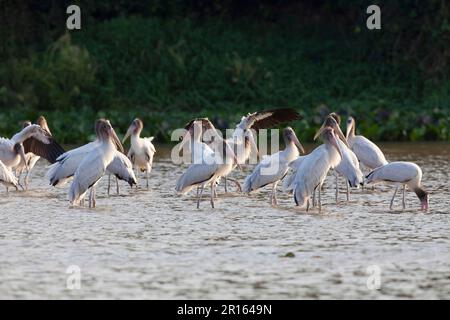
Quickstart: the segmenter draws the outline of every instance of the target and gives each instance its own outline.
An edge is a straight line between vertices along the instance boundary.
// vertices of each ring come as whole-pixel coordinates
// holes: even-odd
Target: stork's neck
[[[289,141],[286,145],[285,149],[282,151],[288,159],[292,159],[292,160],[298,157],[299,155],[299,151],[297,147],[293,141]]]
[[[142,130],[137,130],[139,131],[133,132],[133,134],[131,136],[131,144],[134,145],[139,145],[141,141],[141,139],[140,134]]]
[[[349,138],[351,139],[355,137],[355,123],[353,122],[350,128],[350,130],[348,134],[348,137],[345,138]]]
[[[419,186],[415,186],[413,189],[414,193],[415,192],[419,199],[421,199],[426,196],[427,192]]]
[[[143,129],[139,128],[137,130],[136,129],[134,133],[133,131],[133,135],[131,136],[133,136],[138,139],[139,139],[141,134],[142,130]]]
[[[341,161],[341,156],[335,146],[328,142],[326,142],[325,145],[327,149],[329,156],[329,163],[332,168],[336,167]]]

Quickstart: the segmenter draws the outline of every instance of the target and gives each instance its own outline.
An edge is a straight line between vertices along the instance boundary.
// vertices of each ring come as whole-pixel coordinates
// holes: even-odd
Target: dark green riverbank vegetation
[[[139,117],[145,121],[145,134],[156,136],[158,142],[169,142],[171,130],[182,126],[192,117],[207,116],[222,127],[233,127],[244,113],[266,108],[291,107],[299,111],[304,119],[292,124],[302,141],[310,141],[325,115],[332,111],[357,118],[357,130],[371,139],[390,141],[450,140],[450,5],[444,1],[428,1],[420,4],[409,1],[375,1],[382,8],[382,30],[369,31],[365,26],[367,1],[265,1],[170,1],[70,1],[80,5],[82,12],[82,30],[67,32],[65,25],[67,1],[2,1],[0,17],[2,24],[0,31],[0,135],[9,136],[18,131],[21,120],[34,119],[41,113],[48,118],[52,131],[62,143],[81,143],[93,138],[93,122],[100,117],[108,117],[120,133],[124,133],[132,118]]]

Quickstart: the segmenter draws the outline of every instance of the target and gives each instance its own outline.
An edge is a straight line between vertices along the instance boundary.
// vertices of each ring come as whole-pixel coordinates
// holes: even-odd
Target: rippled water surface
[[[196,209],[193,195],[179,197],[173,192],[175,180],[186,168],[173,165],[169,158],[170,150],[160,147],[151,177],[151,190],[131,189],[121,182],[121,195],[106,196],[106,177],[99,183],[97,209],[68,209],[67,188],[57,189],[48,186],[44,177],[47,165],[41,160],[33,173],[30,190],[6,193],[0,189],[0,298],[151,298],[225,299],[374,298],[450,298],[450,144],[387,144],[382,146],[389,160],[404,160],[417,162],[424,171],[423,186],[431,192],[430,212],[426,214],[419,212],[420,203],[413,192],[407,192],[407,210],[401,212],[401,198],[397,198],[395,210],[391,212],[387,208],[394,189],[390,186],[379,186],[374,190],[352,190],[350,203],[344,203],[345,195],[341,193],[339,205],[334,202],[334,178],[330,175],[325,184],[323,213],[305,212],[296,208],[291,196],[279,193],[279,206],[275,208],[268,204],[269,187],[249,197],[238,194],[233,190],[224,196],[222,185],[218,188],[219,198],[213,211],[210,207],[208,197],[203,200],[200,211]],[[72,291],[67,288],[67,268],[74,265],[81,269],[81,289]],[[367,284],[369,266],[377,266],[381,272],[379,290],[369,290]],[[248,166],[232,175],[241,179],[252,167]],[[344,192],[343,179],[340,186]]]

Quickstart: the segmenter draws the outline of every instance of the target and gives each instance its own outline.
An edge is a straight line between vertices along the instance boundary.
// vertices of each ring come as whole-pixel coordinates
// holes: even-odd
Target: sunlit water
[[[397,198],[394,211],[387,210],[394,189],[390,186],[379,186],[374,190],[352,190],[350,203],[345,203],[344,180],[340,180],[342,192],[339,205],[334,202],[334,177],[327,178],[323,199],[325,208],[321,214],[314,210],[307,213],[295,207],[291,196],[279,193],[279,206],[275,209],[268,204],[269,186],[250,198],[233,192],[224,196],[221,185],[215,210],[210,208],[209,199],[205,197],[200,210],[196,210],[193,195],[179,197],[174,192],[175,181],[186,167],[172,165],[168,150],[159,149],[151,176],[150,189],[131,190],[125,183],[121,183],[121,195],[106,196],[106,177],[99,183],[97,209],[68,209],[67,188],[57,189],[48,186],[44,177],[47,165],[41,160],[33,174],[30,191],[0,193],[0,298],[151,298],[225,299],[374,298],[450,298],[450,162],[450,146],[446,144],[388,144],[383,146],[389,160],[404,160],[417,162],[424,171],[424,187],[431,192],[430,211],[425,214],[419,211],[420,203],[412,191],[407,192],[407,210],[401,211],[401,197]],[[74,265],[81,269],[81,289],[71,290],[67,286],[67,268]],[[381,272],[379,290],[371,290],[373,281],[366,269],[375,265]],[[248,166],[233,175],[241,180],[252,167]]]

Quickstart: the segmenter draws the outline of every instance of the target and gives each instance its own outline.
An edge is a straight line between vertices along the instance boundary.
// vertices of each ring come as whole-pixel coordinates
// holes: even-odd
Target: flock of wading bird
[[[419,166],[410,162],[388,162],[379,147],[365,137],[355,134],[355,119],[349,116],[345,137],[340,127],[341,117],[335,113],[328,115],[313,140],[320,138],[324,143],[305,156],[305,152],[293,129],[288,127],[283,130],[284,150],[261,157],[255,139],[255,132],[300,119],[300,115],[294,109],[284,108],[251,113],[241,119],[230,138],[224,139],[208,118],[195,118],[185,126],[185,132],[178,147],[190,156],[190,164],[181,176],[177,179],[175,188],[181,195],[195,189],[197,193],[196,200],[198,209],[205,187],[210,187],[210,202],[213,209],[218,196],[216,188],[220,181],[224,180],[227,193],[227,181],[234,181],[239,191],[248,194],[271,184],[270,205],[277,205],[276,187],[282,180],[283,190],[293,196],[296,205],[309,210],[311,206],[322,209],[321,190],[330,169],[334,170],[336,181],[336,203],[338,199],[338,177],[343,176],[346,180],[348,201],[350,188],[383,182],[396,185],[395,191],[390,203],[391,210],[399,188],[403,191],[402,206],[406,208],[405,197],[406,187],[415,192],[420,201],[422,210],[428,210],[429,195],[421,186],[422,172]],[[89,207],[96,207],[95,189],[102,176],[108,174],[108,196],[111,188],[111,175],[115,175],[117,192],[119,193],[118,180],[124,180],[132,187],[137,185],[138,171],[145,173],[146,187],[149,188],[149,175],[152,169],[153,157],[156,151],[152,143],[153,137],[147,138],[140,137],[143,127],[141,119],[134,119],[121,143],[109,120],[99,119],[95,125],[96,140],[80,147],[66,152],[54,139],[44,117],[40,116],[35,125],[28,121],[24,122],[22,130],[10,139],[0,138],[0,182],[6,186],[7,192],[9,187],[27,189],[31,171],[41,156],[50,162],[46,176],[52,186],[62,186],[72,180],[68,193],[70,206],[84,206],[85,195],[89,192]],[[236,180],[228,177],[234,170],[247,162],[253,152],[262,159],[244,181],[243,186]],[[122,145],[129,136],[131,140],[130,148],[126,156]],[[364,177],[361,167],[371,171]],[[23,185],[20,181],[24,171]]]

